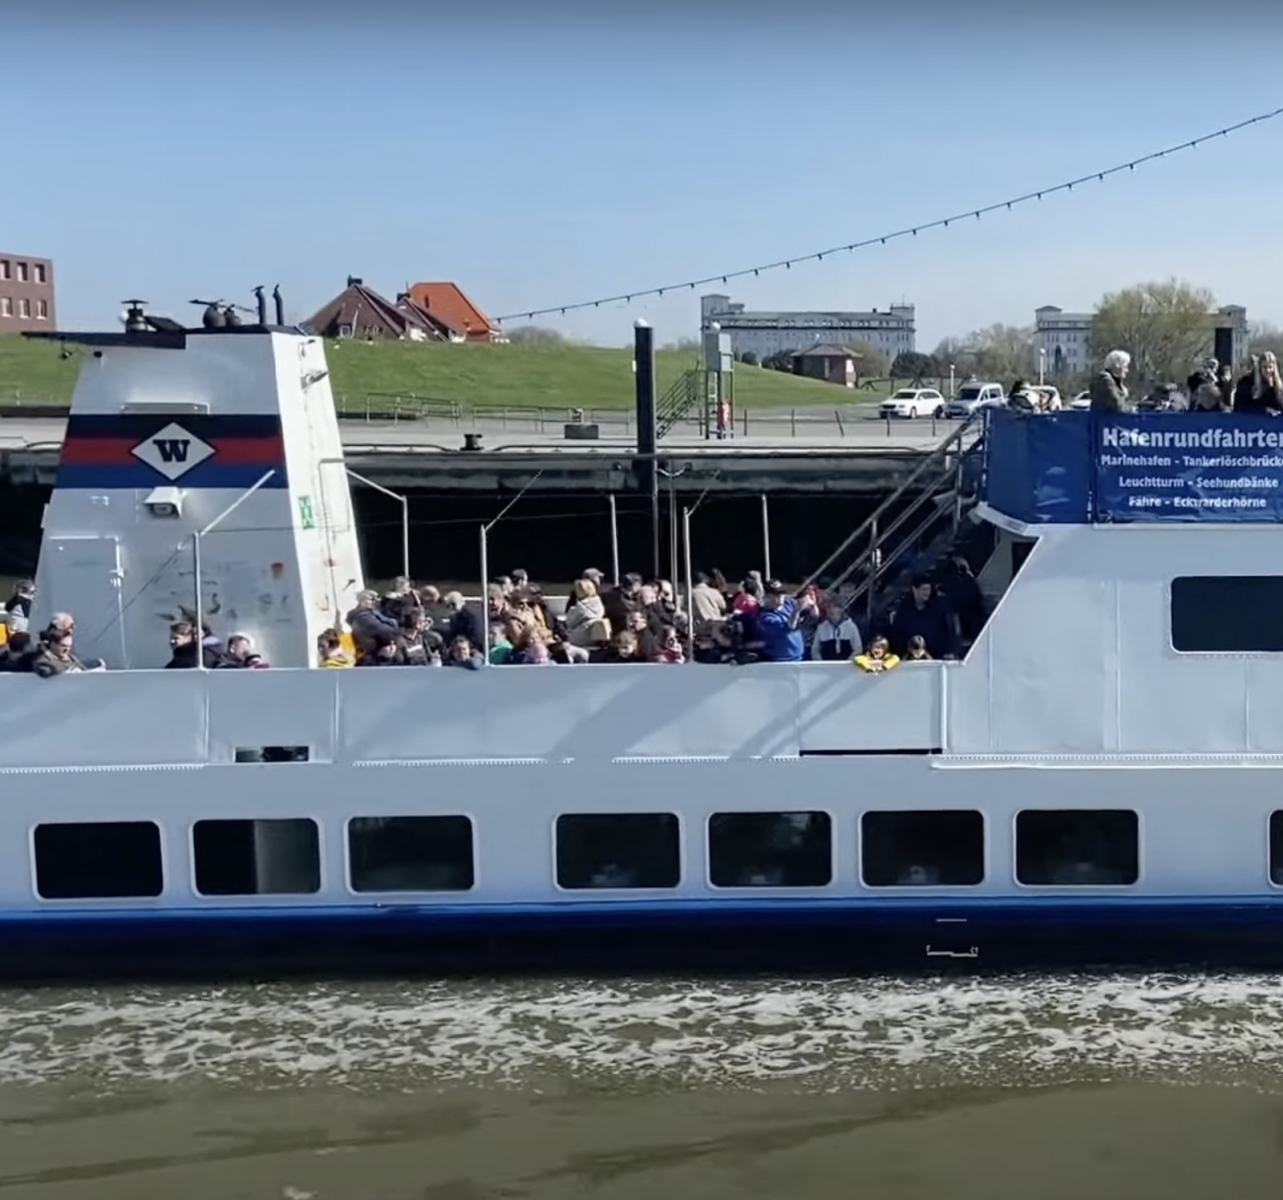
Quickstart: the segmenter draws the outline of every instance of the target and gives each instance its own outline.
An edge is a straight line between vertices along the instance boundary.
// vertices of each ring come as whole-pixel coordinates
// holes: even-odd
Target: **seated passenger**
[[[32,671],[43,679],[63,674],[84,672],[87,668],[73,653],[73,634],[67,631],[55,631],[50,633],[32,661]]]
[[[358,658],[357,667],[363,667],[398,666],[407,665],[405,656],[399,639],[390,635],[384,635],[377,643],[372,654],[363,654]]]
[[[458,636],[451,641],[444,666],[475,670],[483,666],[481,654],[475,652],[471,641],[466,637]]]
[[[660,651],[659,634],[662,627],[657,620],[647,609],[639,607],[634,609],[628,614],[626,630],[634,635],[637,645],[637,656],[644,661],[654,661]]]
[[[470,646],[480,644],[484,635],[479,616],[469,609],[462,594],[456,590],[445,595],[444,600],[452,615],[447,628],[442,631],[444,638],[451,643],[461,638],[466,639]]]
[[[194,669],[200,666],[210,669],[215,669],[220,665],[221,657],[216,650],[204,644],[198,638],[194,625],[187,621],[179,621],[170,626],[171,659],[166,665],[166,669]]]
[[[735,662],[735,655],[731,635],[724,624],[719,627],[711,628],[696,634],[693,655],[693,662],[714,665]]]
[[[581,578],[572,585],[570,599],[563,619],[566,638],[572,645],[587,648],[593,643],[593,625],[605,622],[605,608],[594,583],[586,578]]]
[[[900,659],[890,652],[888,640],[882,636],[877,636],[872,641],[866,653],[858,655],[853,659],[854,664],[862,670],[871,673],[882,673],[890,670],[899,665]]]
[[[1190,412],[1226,411],[1229,407],[1222,385],[1220,364],[1215,357],[1209,356],[1204,358],[1187,380],[1187,389],[1190,400]]]
[[[490,643],[489,660],[492,665],[504,665],[510,661],[513,651],[513,646],[508,635],[509,626],[505,623],[500,621],[492,621],[490,628]]]
[[[615,634],[608,645],[599,651],[596,661],[604,663],[630,663],[644,661],[639,653],[637,636],[632,630],[626,629]]]
[[[811,659],[819,661],[849,661],[863,652],[863,643],[858,627],[847,615],[841,604],[836,599],[829,599],[825,604],[825,615],[816,628],[811,642]]]
[[[321,668],[349,668],[353,666],[352,660],[344,650],[341,635],[338,630],[330,629],[319,635],[317,644],[318,654],[318,663]]]
[[[909,596],[892,611],[890,618],[890,643],[898,655],[906,651],[910,637],[921,636],[930,654],[939,658],[955,657],[957,644],[955,619],[943,598],[936,595],[931,581],[926,575],[915,575],[912,581]]]
[[[374,658],[381,643],[389,636],[395,636],[398,630],[397,621],[380,610],[378,593],[368,589],[358,593],[357,607],[346,614],[346,621],[351,631],[357,654],[358,663],[367,657]]]
[[[245,634],[233,634],[229,638],[219,666],[223,668],[240,669],[260,669],[268,666],[261,656],[254,652],[252,640]]]
[[[695,585],[692,590],[690,605],[697,633],[714,623],[720,623],[725,619],[727,611],[727,603],[724,596],[713,583],[709,575],[703,572],[697,572]]]
[[[634,573],[626,574],[619,585],[602,594],[605,611],[613,632],[617,633],[626,628],[629,614],[640,605],[640,595],[642,587],[642,577]]]
[[[430,629],[423,609],[411,606],[401,612],[399,640],[408,665],[440,665],[444,643],[442,636]]]
[[[654,661],[672,664],[680,664],[685,662],[685,656],[680,638],[675,628],[667,627],[660,638],[658,655]]]
[[[28,631],[11,634],[5,647],[0,648],[0,672],[9,673],[31,673],[34,660],[39,651]]]
[[[924,638],[920,635],[915,635],[909,639],[906,652],[903,661],[907,662],[914,661],[932,661],[932,656],[928,652]]]

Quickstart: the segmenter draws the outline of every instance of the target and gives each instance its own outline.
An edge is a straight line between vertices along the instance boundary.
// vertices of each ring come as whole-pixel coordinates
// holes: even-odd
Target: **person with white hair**
[[[1106,412],[1129,412],[1127,389],[1124,384],[1132,358],[1126,351],[1114,350],[1105,355],[1102,371],[1093,379],[1090,389],[1090,406],[1093,411]]]

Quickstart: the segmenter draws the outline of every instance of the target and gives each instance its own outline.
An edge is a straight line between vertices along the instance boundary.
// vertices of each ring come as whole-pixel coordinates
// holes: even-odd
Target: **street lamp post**
[[[1045,380],[1046,355],[1046,348],[1039,348],[1039,382],[1040,386],[1044,384]]]
[[[949,368],[949,393],[951,399],[954,396],[955,392],[955,364],[950,363]]]

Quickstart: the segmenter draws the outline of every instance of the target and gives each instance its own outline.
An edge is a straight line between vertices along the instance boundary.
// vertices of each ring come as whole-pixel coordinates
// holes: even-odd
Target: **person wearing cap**
[[[771,580],[765,586],[762,606],[757,618],[757,637],[761,644],[763,656],[769,662],[797,662],[802,660],[804,651],[804,638],[799,626],[802,616],[815,601],[808,595],[800,603],[792,597],[778,580]]]
[[[350,629],[359,660],[375,657],[380,645],[389,640],[394,640],[399,632],[398,623],[379,609],[379,596],[377,592],[367,589],[358,593],[357,606],[347,614],[346,621]]]

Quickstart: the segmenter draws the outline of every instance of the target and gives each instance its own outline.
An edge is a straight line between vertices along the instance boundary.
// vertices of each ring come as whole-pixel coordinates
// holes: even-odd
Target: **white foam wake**
[[[0,992],[0,1083],[92,1078],[104,1081],[204,1079],[293,1085],[312,1079],[371,1087],[421,1086],[429,1082],[533,1081],[553,1075],[761,1085],[773,1079],[803,1082],[809,1087],[896,1086],[929,1081],[1014,1083],[1091,1076],[1241,1072],[1283,1078],[1283,983],[1270,977],[1027,978],[957,982],[876,981],[721,983],[671,981],[611,984],[598,982],[284,986],[189,990],[148,988],[65,992]]]

